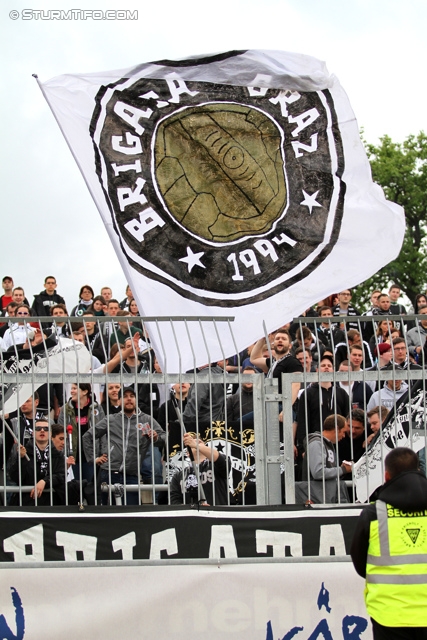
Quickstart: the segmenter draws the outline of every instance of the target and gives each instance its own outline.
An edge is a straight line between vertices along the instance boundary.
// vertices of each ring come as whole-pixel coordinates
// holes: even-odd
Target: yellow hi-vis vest
[[[367,561],[365,595],[366,606],[370,616],[381,625],[392,627],[427,627],[427,510],[404,512],[379,500],[376,502],[377,520],[370,523],[370,534]]]

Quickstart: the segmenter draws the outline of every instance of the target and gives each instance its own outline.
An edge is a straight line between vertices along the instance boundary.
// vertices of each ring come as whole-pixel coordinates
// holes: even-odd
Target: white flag
[[[0,392],[0,416],[6,415],[15,411],[28,399],[47,381],[37,380],[32,377],[35,374],[42,374],[46,375],[60,373],[89,373],[92,362],[91,355],[85,345],[63,337],[57,344],[55,339],[49,338],[44,342],[32,348],[10,353],[0,354],[1,371],[6,374],[16,374],[17,382],[2,385]],[[32,378],[29,383],[25,380],[30,373]],[[25,374],[21,379],[20,374]]]
[[[104,221],[143,316],[235,317],[230,329],[227,323],[165,326],[160,337],[155,323],[148,327],[158,357],[171,372],[231,356],[263,335],[262,322],[271,332],[331,293],[359,284],[398,255],[404,235],[403,209],[385,200],[382,190],[372,182],[369,164],[360,139],[356,120],[344,91],[322,62],[308,56],[272,51],[235,51],[212,56],[143,64],[128,70],[94,74],[60,76],[40,85],[67,140]]]
[[[426,447],[426,422],[425,417],[427,402],[427,393],[422,379],[413,383],[410,389],[400,398],[394,411],[389,414],[380,432],[368,448],[366,454],[359,459],[354,465],[353,471],[357,500],[361,502],[367,502],[374,491],[384,483],[384,462],[387,455],[391,450],[397,447],[407,447],[418,453]]]

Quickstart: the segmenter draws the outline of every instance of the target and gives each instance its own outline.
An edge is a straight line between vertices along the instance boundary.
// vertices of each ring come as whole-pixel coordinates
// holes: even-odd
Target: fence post
[[[264,427],[266,423],[265,418],[265,407],[264,378],[263,374],[254,375],[253,392],[254,432],[255,446],[256,491],[256,499],[257,505],[268,505],[268,493],[267,466],[266,462],[267,456],[266,431]]]
[[[282,504],[282,499],[280,469],[281,460],[280,453],[279,409],[278,380],[273,378],[265,378],[266,408],[266,432],[267,454],[267,472],[268,494],[268,504],[273,505]]]
[[[285,498],[286,504],[295,504],[295,477],[294,454],[293,419],[292,398],[292,374],[282,374],[282,401],[284,457],[284,476]]]

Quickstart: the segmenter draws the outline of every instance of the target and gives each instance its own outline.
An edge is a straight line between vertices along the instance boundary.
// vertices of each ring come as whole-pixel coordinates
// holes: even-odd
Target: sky
[[[329,71],[337,76],[346,92],[366,140],[375,144],[385,133],[398,142],[425,129],[426,84],[425,80],[427,5],[424,0],[411,0],[405,3],[393,0],[257,0],[217,0],[213,3],[189,0],[156,2],[131,0],[125,5],[109,0],[80,3],[86,9],[127,9],[138,12],[136,20],[60,20],[23,19],[22,10],[73,9],[76,5],[66,1],[2,1],[0,15],[0,34],[3,81],[3,98],[0,104],[2,123],[2,153],[1,190],[2,194],[0,276],[11,275],[16,285],[23,286],[31,304],[34,294],[42,290],[45,276],[54,274],[58,283],[58,292],[65,297],[69,309],[77,303],[80,286],[90,284],[98,294],[102,286],[110,286],[119,301],[124,297],[126,281],[100,217],[68,148],[32,74],[37,74],[41,81],[67,73],[83,73],[126,68],[148,61],[240,49],[272,49],[303,53],[325,61]]]

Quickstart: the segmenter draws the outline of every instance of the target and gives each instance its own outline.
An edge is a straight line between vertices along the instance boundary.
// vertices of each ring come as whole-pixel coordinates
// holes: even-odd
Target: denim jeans
[[[92,482],[94,475],[94,467],[93,462],[84,461],[81,466],[81,479],[80,476],[80,465],[78,464],[72,465],[72,468],[74,477],[77,481],[86,480],[88,482]]]
[[[143,481],[147,484],[153,484],[152,472],[154,467],[154,484],[163,484],[162,463],[162,457],[160,449],[157,447],[153,447],[154,457],[152,455],[152,450],[150,445],[141,464],[141,473]],[[158,504],[159,492],[155,492],[155,503]],[[154,459],[154,466],[153,464],[153,458]]]
[[[142,462],[140,467],[143,480],[151,484],[152,482],[152,477],[153,459],[154,461],[154,474],[155,484],[162,484],[163,482],[161,450],[157,447],[153,448],[154,453],[154,457],[152,457],[152,450],[150,445]]]

